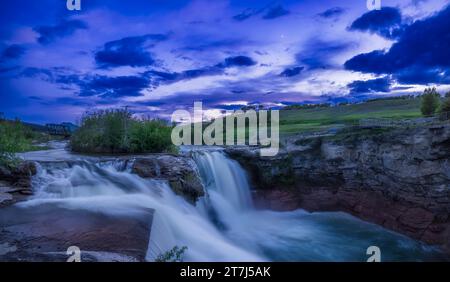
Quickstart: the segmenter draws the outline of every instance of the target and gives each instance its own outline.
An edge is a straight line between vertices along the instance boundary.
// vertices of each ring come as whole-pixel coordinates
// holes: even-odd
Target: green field
[[[393,119],[414,118],[421,117],[420,108],[420,97],[413,99],[395,99],[375,100],[357,104],[352,104],[321,108],[292,110],[284,110],[280,111],[280,134],[291,134],[310,131],[325,130],[342,125],[346,125],[357,124],[360,119],[373,118],[388,118]]]

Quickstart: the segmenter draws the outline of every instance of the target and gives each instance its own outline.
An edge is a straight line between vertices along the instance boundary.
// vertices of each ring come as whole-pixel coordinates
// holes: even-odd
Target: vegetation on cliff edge
[[[82,119],[80,128],[72,135],[70,142],[71,149],[76,152],[87,153],[147,153],[170,152],[174,152],[174,147],[171,141],[171,132],[172,128],[166,121],[157,119],[135,119],[127,109],[113,109],[111,110],[102,110],[87,114]]]

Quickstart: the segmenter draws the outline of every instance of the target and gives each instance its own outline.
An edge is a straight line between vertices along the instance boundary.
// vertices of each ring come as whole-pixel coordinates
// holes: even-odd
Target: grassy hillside
[[[340,124],[350,124],[357,123],[360,119],[371,118],[391,118],[396,119],[421,117],[420,108],[420,97],[413,99],[397,99],[375,100],[357,104],[342,105],[334,107],[326,107],[310,109],[290,110],[282,110],[280,113],[280,132],[283,134],[289,134],[307,131],[324,130],[335,127]]]

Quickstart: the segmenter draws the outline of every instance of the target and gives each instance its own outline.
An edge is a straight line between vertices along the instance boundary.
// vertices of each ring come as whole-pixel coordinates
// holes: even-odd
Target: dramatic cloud
[[[385,77],[381,78],[363,81],[361,80],[351,82],[353,83],[348,84],[348,88],[350,89],[350,93],[361,93],[382,92],[389,92],[390,90],[391,82],[389,78]]]
[[[161,34],[148,34],[142,36],[128,37],[105,43],[103,49],[95,54],[95,59],[98,65],[102,68],[106,68],[122,66],[130,66],[134,67],[154,65],[155,61],[150,53],[145,49],[152,47],[155,42],[166,40],[168,36]]]
[[[423,20],[419,20],[406,27],[403,33],[396,43],[395,42],[389,50],[376,50],[369,53],[361,54],[352,58],[345,63],[346,69],[368,73],[383,74],[394,74],[395,78],[400,82],[409,83],[442,83],[448,80],[448,76],[450,68],[450,53],[443,50],[450,50],[450,6],[435,15]]]
[[[82,84],[81,87],[80,96],[99,96],[107,98],[111,98],[131,96],[137,96],[141,95],[139,92],[148,87],[149,82],[146,78],[138,76],[128,76],[110,77],[97,75]]]
[[[151,80],[146,75],[136,76],[116,76],[94,75],[73,73],[73,70],[62,68],[53,68],[49,69],[35,68],[27,68],[19,75],[22,77],[37,78],[41,80],[59,85],[61,89],[72,89],[80,96],[86,97],[91,96],[97,96],[105,98],[113,98],[139,96],[141,91],[146,88],[151,87]]]
[[[389,38],[394,38],[398,37],[401,33],[402,29],[402,17],[400,12],[397,8],[389,7],[383,7],[379,10],[373,10],[363,15],[352,23],[350,30],[366,31],[378,34],[384,37]]]
[[[420,93],[427,84],[436,83],[439,90],[446,91],[450,86],[450,30],[449,13],[444,0],[390,0],[381,11],[368,11],[364,1],[269,0],[265,1],[210,0],[133,0],[85,1],[82,11],[67,11],[65,1],[43,0],[23,0],[22,4],[12,1],[3,1],[0,28],[0,111],[11,117],[17,116],[25,120],[44,122],[76,120],[86,109],[129,106],[137,113],[166,117],[175,109],[186,109],[192,106],[192,101],[203,101],[204,107],[216,112],[260,103],[275,108],[292,103],[308,103],[354,101],[383,94]]]
[[[80,20],[64,20],[57,25],[51,26],[39,26],[33,29],[39,34],[38,42],[42,44],[48,44],[56,40],[56,39],[72,35],[76,30],[83,29],[87,29],[87,24]]]
[[[183,80],[187,80],[201,77],[208,76],[219,75],[224,74],[224,69],[232,67],[246,67],[256,65],[256,62],[252,58],[245,56],[235,56],[233,57],[228,57],[222,62],[213,66],[208,66],[203,68],[186,70],[181,72],[166,72],[151,70],[144,73],[144,76],[148,77],[152,82],[153,86],[157,87],[158,85],[172,83]]]

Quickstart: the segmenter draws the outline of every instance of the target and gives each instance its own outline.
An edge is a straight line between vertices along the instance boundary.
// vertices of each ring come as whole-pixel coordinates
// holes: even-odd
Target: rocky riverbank
[[[440,247],[450,254],[450,125],[397,129],[356,129],[330,136],[288,139],[280,153],[274,157],[260,157],[256,149],[231,147],[225,150],[229,155],[240,162],[248,171],[256,188],[255,197],[259,205],[276,209],[290,210],[302,208],[312,211],[344,211],[387,228]]]
[[[152,227],[153,209],[137,208],[130,216],[119,213],[107,213],[86,209],[73,209],[58,202],[41,205],[37,203],[30,207],[14,204],[28,199],[33,193],[33,177],[41,170],[51,174],[63,171],[86,168],[98,177],[105,176],[106,171],[100,168],[104,166],[113,166],[119,171],[129,171],[143,178],[167,182],[168,186],[160,186],[165,189],[171,189],[192,204],[205,193],[191,157],[166,154],[153,154],[138,156],[123,156],[103,157],[72,155],[60,149],[43,152],[33,152],[22,157],[29,158],[12,168],[0,167],[0,261],[66,261],[70,255],[66,253],[70,246],[75,246],[81,250],[81,261],[145,261]],[[84,175],[82,171],[80,177],[74,176],[62,187],[68,191],[82,189],[84,185],[92,185],[89,175]],[[46,189],[58,191],[59,182],[55,182],[55,187],[48,186]],[[107,186],[114,190],[115,183],[111,183]],[[48,155],[57,157],[48,159]]]
[[[36,173],[36,165],[32,162],[21,162],[16,166],[12,167],[2,166],[0,164],[0,208],[6,206],[13,204],[19,201],[23,200],[28,196],[32,194],[31,179]]]

